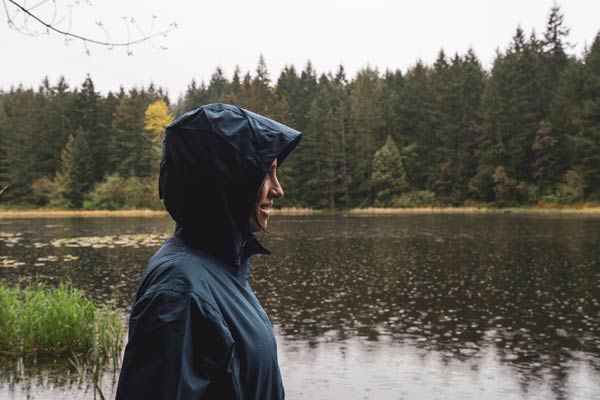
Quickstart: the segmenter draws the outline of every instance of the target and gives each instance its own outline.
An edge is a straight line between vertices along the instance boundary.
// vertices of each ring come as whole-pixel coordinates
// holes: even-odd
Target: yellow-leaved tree
[[[166,126],[173,121],[174,118],[171,114],[165,101],[161,99],[150,104],[145,111],[144,122],[144,130],[150,134],[150,138],[153,142],[161,143],[162,135]]]
[[[162,151],[162,139],[163,141],[165,127],[175,119],[171,114],[165,101],[161,99],[149,104],[144,115],[144,131],[151,142],[156,161],[155,166],[158,167],[158,160],[160,160]],[[152,183],[156,182],[157,177],[153,177]],[[158,174],[158,168],[154,173]],[[154,188],[157,186],[153,184],[152,187]]]

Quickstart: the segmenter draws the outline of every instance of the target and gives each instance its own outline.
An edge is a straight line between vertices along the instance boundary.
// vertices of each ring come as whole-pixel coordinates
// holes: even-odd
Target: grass
[[[166,211],[141,209],[137,210],[116,210],[112,211],[108,210],[65,210],[43,209],[24,210],[0,209],[0,218],[66,218],[105,217],[145,217],[166,216],[168,215]]]
[[[124,330],[120,317],[114,309],[107,305],[99,307],[91,300],[87,298],[81,290],[73,288],[70,284],[61,284],[56,288],[49,288],[43,284],[37,283],[24,289],[17,287],[8,287],[0,282],[0,354],[7,356],[27,357],[48,356],[75,356],[98,365],[107,361],[111,361],[115,370],[119,361]]]

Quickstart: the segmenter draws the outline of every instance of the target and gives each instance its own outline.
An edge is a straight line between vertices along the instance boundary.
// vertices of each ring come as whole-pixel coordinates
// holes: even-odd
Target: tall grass
[[[167,212],[162,210],[150,210],[146,209],[130,210],[73,210],[49,209],[34,209],[30,210],[22,209],[21,210],[15,209],[13,210],[0,207],[0,217],[3,218],[84,218],[115,217],[153,217],[168,216]]]
[[[8,287],[0,282],[0,354],[12,356],[70,356],[77,355],[85,359],[91,358],[92,363],[112,362],[115,369],[118,364],[124,330],[122,322],[114,309],[107,305],[99,307],[91,300],[87,298],[81,290],[73,288],[70,284],[61,284],[56,288],[50,288],[39,282],[24,289],[17,287]]]

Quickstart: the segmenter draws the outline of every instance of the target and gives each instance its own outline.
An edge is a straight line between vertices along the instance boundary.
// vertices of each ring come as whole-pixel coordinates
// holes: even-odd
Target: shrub
[[[394,198],[391,203],[391,207],[397,207],[404,208],[413,207],[434,206],[436,202],[435,193],[431,191],[424,190],[422,191],[417,191],[406,193],[402,193],[401,195]]]
[[[127,178],[123,178],[117,174],[109,175],[101,182],[95,185],[94,189],[86,195],[83,205],[85,209],[105,209],[109,210],[122,209],[138,209],[142,208],[153,209],[160,209],[162,205],[158,197],[157,188],[157,178],[141,178],[134,176]]]

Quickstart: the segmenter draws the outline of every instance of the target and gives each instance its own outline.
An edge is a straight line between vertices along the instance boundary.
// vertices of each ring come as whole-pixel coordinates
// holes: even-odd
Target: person
[[[142,277],[130,314],[128,342],[125,349],[116,395],[116,399],[234,399],[255,400],[284,399],[284,390],[278,364],[276,342],[271,323],[249,284],[250,257],[255,254],[270,254],[254,234],[266,229],[273,201],[282,197],[284,193],[277,179],[276,170],[301,139],[300,132],[274,121],[246,110],[226,104],[209,104],[184,114],[166,128],[160,167],[159,192],[167,210],[176,223],[174,235],[166,241],[151,259]]]

